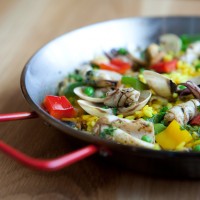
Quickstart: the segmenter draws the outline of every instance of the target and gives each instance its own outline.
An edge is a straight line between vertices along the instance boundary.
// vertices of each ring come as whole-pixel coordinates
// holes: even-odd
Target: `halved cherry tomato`
[[[54,117],[58,119],[67,118],[75,117],[76,116],[76,112],[72,105],[71,104],[65,96],[53,96],[49,95],[51,96],[46,96],[44,100],[43,104],[47,111]]]
[[[124,62],[123,60],[116,58],[114,58],[110,60],[110,63],[106,64],[108,63],[100,63],[99,65],[101,70],[102,69],[108,70],[112,71],[115,71],[119,73],[123,74],[128,70],[132,67],[131,66],[128,62]]]
[[[174,60],[166,62],[162,61],[157,63],[151,66],[150,65],[150,69],[154,70],[159,73],[169,73],[175,70],[176,70],[177,62],[177,60]]]
[[[200,125],[200,114],[196,116],[190,121],[191,126],[192,125]]]

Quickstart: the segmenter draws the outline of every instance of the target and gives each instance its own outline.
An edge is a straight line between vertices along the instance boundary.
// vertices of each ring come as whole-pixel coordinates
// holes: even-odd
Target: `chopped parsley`
[[[190,132],[190,134],[194,133],[195,131],[200,137],[200,126],[192,126],[188,124],[184,125],[183,125],[179,128],[182,130],[186,130]]]
[[[164,124],[164,121],[163,120],[165,115],[168,110],[168,108],[169,107],[165,106],[159,111],[159,113],[154,115],[150,118],[145,118],[146,121],[149,121],[155,123],[160,123]]]
[[[109,106],[105,105],[101,107],[104,109],[109,109]]]
[[[185,126],[183,125],[181,125],[180,128],[180,130],[186,130]]]
[[[105,92],[104,94],[101,94],[103,95],[99,97],[101,98],[105,98],[106,96]]]
[[[103,129],[102,133],[101,131],[99,135],[101,138],[106,138],[106,136],[113,136],[114,135],[114,131],[117,129],[111,125],[109,125],[108,128]]]
[[[113,109],[112,107],[113,114],[116,115],[117,115],[117,108],[115,106]]]

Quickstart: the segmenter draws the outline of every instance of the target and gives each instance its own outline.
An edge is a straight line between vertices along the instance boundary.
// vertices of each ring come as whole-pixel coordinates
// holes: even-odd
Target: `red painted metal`
[[[0,122],[10,121],[17,120],[27,119],[39,117],[38,116],[36,112],[19,112],[17,113],[12,113],[4,114],[0,114]]]
[[[98,147],[97,147],[93,145],[89,145],[87,146],[70,153],[64,155],[57,158],[51,159],[46,160],[33,158],[17,150],[0,140],[0,150],[6,154],[13,158],[19,162],[25,165],[39,170],[48,171],[56,171],[68,166],[81,160],[89,156],[98,152],[99,151]],[[18,112],[20,113],[0,114],[0,122],[1,122],[26,119],[34,118],[38,117],[37,113],[33,112]]]
[[[1,150],[6,154],[23,164],[29,167],[34,168],[39,170],[48,171],[56,171],[68,166],[81,160],[89,156],[98,152],[99,151],[98,147],[97,147],[93,145],[89,145],[80,149],[70,153],[57,158],[46,160],[38,159],[30,157],[19,151],[15,149],[1,141],[0,142],[0,150]]]

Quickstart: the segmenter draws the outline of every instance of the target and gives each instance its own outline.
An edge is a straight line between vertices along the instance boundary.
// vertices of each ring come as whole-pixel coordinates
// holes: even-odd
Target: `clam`
[[[91,62],[91,63],[96,64],[97,64],[97,65],[102,63],[109,64],[110,63],[110,59],[105,55],[98,55],[100,56],[96,56]]]
[[[129,53],[126,55],[129,60],[133,62],[136,66],[137,67],[141,67],[139,66],[143,67],[146,67],[147,64],[144,58],[141,57],[141,55],[140,51],[135,52],[137,51]]]
[[[152,44],[148,47],[146,51],[146,55],[148,62],[150,66],[155,64],[159,62],[160,60],[161,62],[161,60],[165,54],[162,50],[161,52],[160,46],[157,46],[159,45],[152,43],[154,44]]]
[[[180,59],[185,62],[192,64],[194,61],[199,59],[200,53],[200,42],[198,41],[199,42],[195,42],[190,45],[187,49],[185,53]]]
[[[161,35],[159,39],[161,48],[165,51],[168,52],[172,51],[173,52],[177,53],[181,50],[182,42],[181,40],[177,35],[173,34],[165,34]]]
[[[117,84],[119,80],[120,82],[122,75],[118,73],[113,71],[105,70],[89,70],[91,71],[87,71],[86,76],[86,81],[89,85],[93,85],[97,87],[115,87]]]
[[[125,116],[133,114],[134,112],[142,109],[148,102],[151,96],[151,91],[149,90],[145,90],[141,92],[138,102],[133,102],[130,106],[126,107],[118,107],[117,110],[117,114],[122,114]],[[89,102],[85,100],[77,100],[78,103],[83,109],[84,110],[91,115],[98,116],[96,117],[101,117],[109,114],[110,115],[114,115],[112,107],[107,109],[101,107],[103,107],[103,104],[100,104]]]
[[[102,117],[106,115],[113,115],[113,110],[110,108],[106,109],[101,107],[103,107],[103,105],[97,104],[83,100],[79,100],[77,101],[78,103],[82,108],[84,110],[89,114],[92,115],[99,117]]]
[[[135,102],[130,105],[131,106],[125,107],[119,107],[117,113],[119,114],[123,114],[123,116],[127,116],[133,114],[135,113],[133,112],[135,112],[142,109],[148,102],[151,96],[151,91],[149,90],[143,90],[145,91],[141,91],[140,96],[138,100],[138,102]]]
[[[165,98],[171,98],[173,93],[175,92],[177,87],[175,83],[173,81],[166,77],[160,74],[153,71],[145,70],[143,73],[145,79],[149,87],[158,95]]]
[[[87,95],[84,93],[84,88],[86,87],[83,86],[81,87],[77,87],[74,89],[74,93],[79,97],[82,99],[83,99],[90,102],[99,103],[103,103],[105,98],[95,97],[91,97]]]
[[[94,69],[90,66],[92,65],[86,64],[84,65],[82,65],[79,69],[79,73],[83,76],[81,77],[85,77],[88,71],[90,71]]]

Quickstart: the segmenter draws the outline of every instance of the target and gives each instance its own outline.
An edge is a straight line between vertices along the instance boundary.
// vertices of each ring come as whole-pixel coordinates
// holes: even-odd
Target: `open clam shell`
[[[122,114],[125,116],[131,115],[132,114],[136,111],[141,110],[148,102],[151,96],[151,92],[150,90],[146,90],[141,92],[140,97],[138,102],[134,103],[128,107],[118,107],[117,115],[118,114]],[[89,102],[85,100],[77,100],[78,103],[88,114],[93,115],[98,117],[102,117],[106,115],[113,115],[113,109],[111,108],[106,109],[102,108],[102,105],[98,103],[94,104],[96,103]]]
[[[153,71],[147,70],[146,69],[143,73],[145,79],[149,87],[158,95],[165,98],[171,98],[173,93],[175,92],[177,87],[175,83],[171,80],[169,78],[165,77],[162,75]]]
[[[123,116],[126,116],[134,114],[134,112],[135,112],[142,109],[148,102],[150,99],[151,95],[151,91],[149,90],[145,90],[141,92],[140,95],[139,99],[137,103],[134,103],[128,107],[119,107],[118,110],[118,114],[123,114]]]
[[[103,103],[105,98],[91,97],[85,94],[84,93],[83,91],[85,87],[83,85],[82,87],[78,87],[74,89],[74,93],[79,97],[82,99],[83,99],[90,102],[99,103]]]
[[[106,109],[102,108],[100,104],[97,104],[83,100],[79,100],[77,101],[78,103],[83,109],[84,110],[89,114],[92,115],[99,117],[102,117],[106,115],[113,115],[113,110],[110,108]]]

